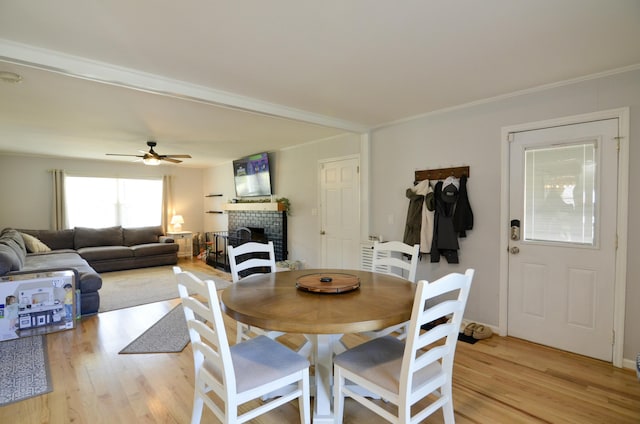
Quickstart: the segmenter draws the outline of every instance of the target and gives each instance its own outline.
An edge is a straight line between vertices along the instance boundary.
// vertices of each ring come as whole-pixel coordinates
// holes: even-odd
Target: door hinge
[[[615,330],[612,330],[612,337],[611,344],[614,345],[615,343]]]
[[[616,251],[618,250],[619,238],[618,234],[616,234],[615,237],[615,245],[614,247]]]
[[[616,142],[616,148],[619,153],[620,149],[620,141],[625,137],[619,136],[614,137],[613,138]]]
[[[505,141],[512,142],[514,141],[514,133],[508,133],[507,136],[507,140]]]
[[[360,172],[360,167],[358,164],[357,169],[356,171],[358,175]]]

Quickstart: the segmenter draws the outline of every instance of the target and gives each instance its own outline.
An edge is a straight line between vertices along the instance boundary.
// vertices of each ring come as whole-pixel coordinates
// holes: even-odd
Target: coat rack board
[[[459,178],[463,176],[470,177],[470,166],[461,166],[463,167],[442,168],[438,169],[424,170],[415,170],[415,178],[414,180],[416,183],[425,180],[443,180],[450,176],[455,176],[453,177]]]

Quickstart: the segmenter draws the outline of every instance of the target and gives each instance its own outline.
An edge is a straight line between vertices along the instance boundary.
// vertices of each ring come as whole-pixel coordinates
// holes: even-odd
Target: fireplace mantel
[[[280,212],[285,211],[285,204],[278,202],[240,202],[236,203],[227,203],[223,205],[223,210],[228,211],[273,211]]]

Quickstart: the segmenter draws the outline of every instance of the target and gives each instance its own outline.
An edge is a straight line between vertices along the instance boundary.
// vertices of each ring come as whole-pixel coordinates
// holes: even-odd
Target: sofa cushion
[[[78,252],[82,258],[89,262],[133,257],[134,255],[131,248],[123,246],[98,246],[94,247],[86,247],[78,249]]]
[[[85,293],[95,291],[100,289],[102,285],[102,280],[99,274],[76,252],[70,252],[68,253],[59,253],[29,254],[26,258],[24,266],[21,271],[25,272],[29,271],[38,272],[43,272],[48,270],[73,269],[77,271],[79,279],[76,282],[76,288],[81,290],[81,293]]]
[[[23,238],[26,249],[27,249],[27,253],[34,253],[47,252],[51,250],[47,245],[43,243],[37,238],[27,233],[21,233],[22,238]]]
[[[4,275],[11,271],[16,271],[20,270],[22,265],[15,251],[10,247],[4,244],[0,244],[0,275]]]
[[[34,230],[22,229],[18,231],[34,236],[43,243],[53,250],[70,249],[74,249],[74,237],[75,233],[73,229],[59,230]]]
[[[144,244],[133,246],[130,248],[136,258],[137,257],[153,256],[158,255],[176,253],[179,249],[178,244],[172,243],[151,243],[147,244]]]
[[[141,244],[154,243],[159,242],[159,236],[165,235],[164,234],[161,226],[148,226],[150,227],[128,228],[123,228],[123,244],[126,246],[132,246]]]
[[[23,266],[26,255],[26,248],[23,241],[22,237],[18,231],[14,229],[9,228],[5,228],[0,234],[0,245],[4,245],[8,247],[14,251],[20,264],[20,268]]]
[[[115,227],[99,228],[75,227],[75,231],[74,244],[76,250],[84,247],[105,246],[119,246],[123,245],[122,226],[113,226]]]

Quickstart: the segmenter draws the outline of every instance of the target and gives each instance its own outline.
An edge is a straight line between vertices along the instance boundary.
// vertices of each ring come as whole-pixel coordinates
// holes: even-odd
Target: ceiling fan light
[[[143,159],[143,163],[146,165],[150,165],[155,166],[160,164],[160,160],[154,157],[149,157],[151,158],[145,158]]]

